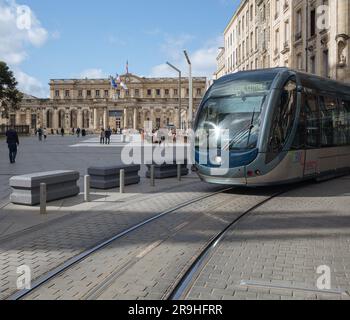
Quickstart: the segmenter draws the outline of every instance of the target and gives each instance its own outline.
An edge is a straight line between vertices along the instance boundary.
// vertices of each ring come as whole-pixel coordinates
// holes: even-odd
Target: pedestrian
[[[85,137],[86,135],[86,130],[84,128],[82,131],[82,137]]]
[[[110,144],[112,132],[110,127],[108,127],[108,128],[105,132],[105,144],[109,144],[108,145]]]
[[[61,136],[64,137],[65,133],[64,128],[61,128]]]
[[[81,129],[79,127],[76,132],[77,133],[77,137],[80,138]]]
[[[38,132],[39,141],[42,141],[43,133],[43,131],[41,127],[40,129],[39,127]]]
[[[16,158],[19,144],[19,140],[18,135],[15,129],[11,128],[6,132],[7,142],[9,150],[9,155],[10,163],[13,164],[16,162]]]
[[[47,130],[45,127],[43,131],[44,140],[46,141],[47,137]]]
[[[102,127],[100,135],[100,144],[104,144],[105,138],[105,131]]]

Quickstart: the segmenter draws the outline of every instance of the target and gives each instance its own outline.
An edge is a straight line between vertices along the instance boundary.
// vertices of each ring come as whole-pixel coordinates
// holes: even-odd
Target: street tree
[[[10,112],[17,110],[22,99],[23,95],[17,88],[18,83],[17,82],[12,71],[10,69],[5,62],[0,61],[0,117],[4,119],[8,119]]]

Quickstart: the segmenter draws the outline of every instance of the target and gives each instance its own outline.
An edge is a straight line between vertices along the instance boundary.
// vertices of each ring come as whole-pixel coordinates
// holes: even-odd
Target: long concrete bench
[[[178,169],[176,164],[164,164],[162,165],[157,165],[153,166],[155,167],[154,171],[155,179],[163,179],[177,177],[177,171]],[[187,164],[183,164],[182,166],[181,164],[181,176],[185,176],[189,174],[189,171],[187,167]],[[146,175],[147,179],[151,177],[151,165],[147,165],[148,171],[147,169]]]
[[[138,173],[141,169],[140,165],[131,165],[127,166],[121,165],[122,166],[98,167],[91,167],[88,169],[88,173],[90,176],[90,184],[91,188],[98,189],[103,189],[103,190],[115,188],[120,187],[120,172],[123,168],[125,171],[125,185],[130,185],[139,183],[141,179]]]
[[[40,203],[40,184],[45,182],[47,190],[47,202],[53,201],[75,196],[79,194],[80,190],[76,183],[80,177],[79,172],[73,171],[52,171],[50,172],[44,172],[12,177],[10,180],[10,185],[12,188],[12,193],[10,197],[10,201],[15,204],[33,206]]]

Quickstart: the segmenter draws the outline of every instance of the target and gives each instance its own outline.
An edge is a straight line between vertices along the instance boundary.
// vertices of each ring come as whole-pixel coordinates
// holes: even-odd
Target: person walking
[[[61,136],[64,137],[65,133],[64,128],[61,128]]]
[[[100,144],[104,144],[105,140],[105,131],[102,127],[100,135]]]
[[[7,142],[9,150],[9,155],[10,163],[13,164],[16,162],[16,158],[19,144],[19,140],[18,135],[15,129],[12,128],[6,132]]]
[[[39,127],[38,132],[39,141],[42,141],[43,133],[43,131],[41,127],[40,129]]]
[[[81,129],[79,127],[76,132],[77,134],[77,138],[80,138]]]
[[[44,140],[46,141],[47,137],[47,130],[45,127],[43,131]]]

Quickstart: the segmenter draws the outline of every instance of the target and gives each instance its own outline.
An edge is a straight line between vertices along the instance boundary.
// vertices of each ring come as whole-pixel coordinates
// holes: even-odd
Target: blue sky
[[[175,1],[153,0],[137,0],[121,1],[103,0],[97,1],[75,0],[46,1],[42,0],[0,0],[0,59],[8,62],[15,71],[21,88],[29,93],[39,96],[47,96],[47,83],[50,78],[62,78],[99,77],[124,72],[127,59],[130,72],[144,76],[167,76],[173,74],[163,63],[168,60],[186,70],[182,49],[186,48],[192,56],[195,74],[209,76],[215,69],[215,58],[218,46],[222,45],[222,32],[240,1],[236,0],[179,0]],[[21,4],[30,7],[31,30],[16,30],[18,18],[18,8]]]

